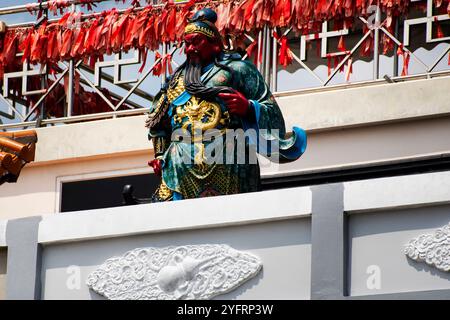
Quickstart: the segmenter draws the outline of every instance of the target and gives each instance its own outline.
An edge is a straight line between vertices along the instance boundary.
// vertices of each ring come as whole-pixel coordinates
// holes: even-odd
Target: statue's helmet
[[[215,11],[209,8],[203,8],[195,13],[192,17],[188,19],[188,23],[185,28],[184,34],[186,35],[192,33],[199,33],[203,34],[209,38],[217,41],[221,42],[221,36],[215,24],[217,20],[217,15]]]

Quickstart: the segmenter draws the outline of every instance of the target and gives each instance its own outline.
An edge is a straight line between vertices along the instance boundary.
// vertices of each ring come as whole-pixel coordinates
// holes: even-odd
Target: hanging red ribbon
[[[58,12],[58,9],[60,14],[63,14],[64,10],[64,8],[66,8],[71,5],[70,4],[67,0],[49,0],[48,3],[48,8],[55,16]]]
[[[331,74],[331,60],[332,56],[329,54],[326,55],[327,61],[327,72],[328,78]]]
[[[156,76],[160,76],[162,73],[162,58],[154,67],[152,73],[152,74]],[[156,50],[155,57],[155,62],[159,59],[161,58],[161,54],[157,51]]]
[[[286,35],[282,35],[280,38],[276,32],[273,32],[273,36],[277,39],[280,44],[280,48],[278,56],[279,58],[279,63],[285,68],[292,63],[293,59],[293,57],[289,44],[288,39]]]
[[[408,75],[408,70],[409,66],[410,56],[409,52],[404,49],[403,44],[402,44],[398,47],[397,54],[398,55],[403,57],[403,64],[401,76],[405,76]]]
[[[100,13],[82,21],[70,13],[65,14],[58,22],[50,23],[40,33],[32,28],[8,29],[2,40],[3,44],[0,54],[0,75],[13,59],[19,42],[24,53],[23,60],[42,64],[75,58],[93,62],[104,55],[132,49],[139,50],[156,50],[163,43],[176,41],[181,43],[187,18],[192,14],[191,10],[206,7],[216,8],[219,13],[217,25],[222,34],[231,33],[239,39],[245,31],[258,30],[267,25],[272,28],[292,27],[295,33],[303,34],[316,33],[317,42],[321,42],[317,34],[322,21],[335,21],[335,28],[348,27],[355,17],[366,14],[369,6],[374,1],[324,0],[311,1],[303,0],[253,0],[237,1],[191,0],[187,3],[175,4],[173,0],[166,0],[164,7],[152,6],[137,9],[132,7],[124,13],[114,9]],[[396,16],[404,16],[408,11],[411,1],[399,1],[384,0],[379,3],[381,10],[387,14],[386,28],[391,29]],[[284,35],[277,38],[280,45],[278,57],[283,68],[292,63],[293,58],[288,39]],[[373,50],[373,36],[369,36],[361,46],[361,55],[370,55]],[[50,0],[48,4],[51,11],[60,11],[68,4],[68,0]],[[409,53],[402,51],[398,54],[404,56],[405,66],[403,72],[408,73]],[[441,0],[434,3],[435,7],[442,9],[450,5],[449,0]],[[89,10],[95,6],[92,0],[81,0],[79,3]],[[39,10],[42,15],[42,7],[27,5],[27,9],[34,14]],[[444,36],[443,29],[436,20],[437,38]],[[344,37],[340,37],[338,48],[342,53],[345,49]],[[384,49],[393,44],[385,36],[382,40]],[[135,6],[143,3],[142,1],[129,0]],[[164,57],[167,70],[170,57]],[[258,55],[258,59],[263,59],[261,50]],[[249,48],[253,51],[258,45]],[[7,46],[11,47],[12,52],[7,50]],[[328,62],[331,70],[331,61]],[[316,45],[319,52],[320,46]],[[340,57],[335,62],[339,63]]]
[[[344,37],[345,36],[341,35],[338,43],[337,49],[342,52],[343,52],[347,51],[345,45]]]
[[[434,21],[436,24],[436,38],[442,38],[444,37],[444,33],[443,32],[437,16],[434,17]]]
[[[163,59],[163,68],[165,72],[168,72],[168,74],[172,74],[173,73],[172,62],[172,55],[170,54],[166,54]]]
[[[345,76],[346,81],[348,82],[350,80],[350,76],[353,72],[353,64],[352,57],[350,57],[347,62],[347,68]]]
[[[158,51],[156,51],[155,56],[155,61],[159,60],[157,59],[161,59],[155,66],[152,72],[154,76],[159,76],[163,73],[168,72],[168,74],[172,74],[173,73],[172,62],[172,55],[170,54],[166,54],[163,58],[161,55]]]
[[[28,60],[31,54],[31,45],[33,36],[33,32],[34,33],[32,29],[30,29],[24,41],[20,43],[19,48],[23,53],[22,58],[22,63]]]
[[[148,49],[140,49],[139,52],[140,57],[142,61],[143,61],[139,70],[137,71],[140,73],[142,73],[143,69],[145,68],[146,62],[147,61]]]
[[[246,3],[244,13],[244,17],[245,21],[249,21],[251,18],[253,14],[253,9],[255,2],[255,0],[247,0]]]
[[[281,65],[285,68],[292,63],[293,57],[292,58],[292,53],[290,49],[287,37],[283,35],[281,38],[281,44],[279,56],[279,60]]]

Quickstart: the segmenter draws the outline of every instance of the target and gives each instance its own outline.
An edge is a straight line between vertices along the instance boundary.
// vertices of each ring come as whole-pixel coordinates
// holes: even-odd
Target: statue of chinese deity
[[[260,170],[255,153],[259,153],[271,159],[275,154],[278,162],[294,161],[302,155],[306,148],[306,132],[294,126],[292,134],[286,135],[284,119],[276,102],[262,76],[252,62],[242,59],[239,54],[224,51],[222,39],[215,25],[218,16],[213,10],[206,8],[196,12],[185,28],[184,38],[186,61],[169,76],[155,99],[146,123],[155,151],[155,159],[149,163],[156,174],[161,175],[161,184],[154,194],[152,201],[158,202],[256,191],[260,190]],[[226,139],[229,132],[241,132],[244,136],[244,147],[241,148],[234,143],[236,139]],[[254,135],[247,135],[251,130]],[[185,134],[176,135],[177,131]]]

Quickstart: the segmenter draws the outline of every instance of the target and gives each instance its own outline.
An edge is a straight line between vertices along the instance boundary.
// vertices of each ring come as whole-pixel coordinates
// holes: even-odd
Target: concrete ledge
[[[297,218],[311,215],[312,194],[309,187],[296,188],[209,198],[186,200],[175,202],[150,204],[66,213],[45,216],[40,223],[39,229],[38,242],[44,244],[105,238],[182,230],[229,226]]]
[[[324,131],[338,128],[360,126],[416,118],[425,118],[447,114],[450,114],[449,94],[450,76],[396,83],[344,89],[337,91],[331,91],[279,97],[277,99],[284,116],[288,130],[295,125],[300,126],[309,131]]]
[[[132,116],[120,118],[94,121],[71,124],[53,127],[40,128],[36,129],[38,137],[38,142],[36,145],[36,153],[35,162],[56,161],[71,158],[80,158],[137,151],[146,151],[150,152],[151,144],[147,137],[147,130],[144,125],[146,116]]]
[[[450,171],[445,172],[440,172],[403,176],[376,179],[350,182],[344,183],[344,210],[347,212],[362,212],[387,209],[395,209],[443,204],[450,203]]]
[[[6,239],[6,232],[8,220],[0,220],[0,247],[5,247],[7,246]]]

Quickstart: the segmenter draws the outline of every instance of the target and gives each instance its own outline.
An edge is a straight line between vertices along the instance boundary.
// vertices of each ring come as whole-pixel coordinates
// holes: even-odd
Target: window
[[[136,175],[131,175],[106,178],[85,180],[79,181],[62,182],[61,191],[61,202],[60,211],[64,212],[103,208],[121,206],[125,204],[122,196],[123,187],[128,184],[134,186],[134,191],[133,195],[138,198],[150,198],[153,193],[159,184],[160,178],[152,174],[140,174]]]

